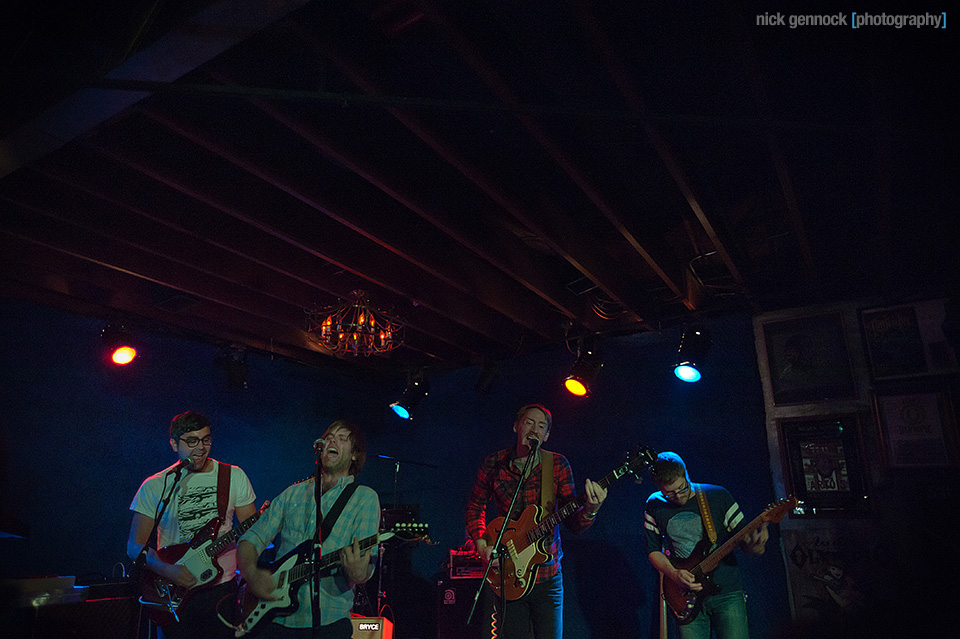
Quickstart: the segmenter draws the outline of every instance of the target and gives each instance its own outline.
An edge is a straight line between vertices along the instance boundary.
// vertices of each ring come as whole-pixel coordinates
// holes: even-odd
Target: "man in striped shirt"
[[[722,543],[748,523],[733,496],[724,487],[707,484],[692,484],[684,462],[675,452],[660,452],[649,471],[660,490],[651,494],[646,501],[644,523],[646,532],[648,559],[657,570],[684,590],[701,591],[704,587],[690,571],[675,567],[671,561],[690,557],[697,543],[706,536],[696,492],[702,491],[718,537],[714,547]],[[679,626],[680,639],[710,639],[712,630],[718,639],[749,639],[746,609],[739,571],[734,552],[724,557],[710,574],[719,591],[704,598],[701,611],[688,623]],[[767,521],[745,538],[741,546],[747,553],[762,555],[769,536]]]
[[[260,624],[258,639],[350,639],[353,632],[350,614],[353,604],[355,585],[364,583],[372,576],[377,545],[362,551],[357,541],[376,535],[379,529],[380,507],[377,493],[367,486],[357,486],[323,543],[322,557],[343,548],[342,563],[331,575],[320,578],[319,592],[315,592],[316,579],[306,579],[292,595],[298,599],[298,608],[292,613]],[[261,600],[270,600],[275,597],[273,576],[270,571],[257,567],[257,559],[266,546],[279,534],[280,541],[276,556],[281,558],[305,541],[313,539],[317,533],[316,478],[311,478],[288,487],[271,504],[258,521],[240,540],[237,553],[241,572],[251,592]],[[349,422],[339,419],[329,427],[318,444],[320,479],[320,518],[325,517],[346,488],[353,483],[365,460],[365,442],[360,428]],[[313,600],[318,600],[318,610],[314,609]]]
[[[488,502],[494,502],[499,516],[505,515],[519,482],[524,483],[510,518],[516,519],[528,506],[541,504],[545,459],[548,467],[552,466],[553,511],[576,499],[574,479],[569,463],[563,455],[543,450],[538,447],[549,438],[552,417],[550,411],[536,403],[519,408],[513,427],[516,437],[516,445],[487,456],[477,474],[465,517],[468,535],[473,539],[484,562],[490,562],[496,535],[493,530],[487,531],[485,509]],[[498,625],[497,634],[508,639],[524,639],[532,630],[534,639],[553,639],[562,637],[563,584],[560,563],[562,553],[558,525],[553,530],[547,550],[550,559],[530,572],[537,581],[530,591],[517,600],[509,601]],[[563,521],[572,532],[578,533],[590,527],[606,495],[606,489],[588,479],[585,483],[585,503],[577,512]],[[524,477],[520,476],[530,455],[534,456]]]

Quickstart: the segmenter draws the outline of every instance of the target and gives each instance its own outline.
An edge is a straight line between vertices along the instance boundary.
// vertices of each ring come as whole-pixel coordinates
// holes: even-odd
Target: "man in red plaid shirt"
[[[543,484],[544,460],[552,456],[553,504],[556,511],[577,497],[572,473],[568,460],[562,455],[540,449],[539,445],[548,441],[552,419],[551,413],[542,405],[532,404],[520,407],[513,428],[517,438],[515,447],[502,450],[486,457],[478,472],[466,512],[466,528],[485,563],[490,561],[497,532],[491,529],[486,537],[485,507],[489,501],[495,503],[498,516],[503,516],[510,504],[528,457],[534,455],[510,519],[517,519],[527,506],[541,505],[541,488]],[[514,601],[507,601],[506,609],[498,624],[497,635],[506,639],[526,639],[532,630],[534,639],[554,639],[562,637],[562,617],[563,589],[560,565],[562,554],[559,526],[553,528],[547,549],[550,559],[530,571],[529,577],[535,577],[535,584],[530,591]],[[564,525],[577,534],[589,527],[606,496],[606,489],[588,479],[585,483],[585,501],[577,511],[564,519]],[[541,521],[552,513],[543,512]],[[499,567],[496,558],[493,567]]]

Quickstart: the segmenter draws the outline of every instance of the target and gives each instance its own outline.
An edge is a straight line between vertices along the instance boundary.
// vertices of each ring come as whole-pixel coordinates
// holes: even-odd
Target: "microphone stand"
[[[394,462],[394,479],[393,502],[392,504],[395,510],[399,506],[398,499],[398,488],[401,463],[407,463],[435,469],[439,467],[435,465],[415,460],[402,460],[398,458],[380,454],[374,456],[376,457]],[[383,605],[382,601],[386,599],[386,592],[383,587],[383,575],[384,557],[386,550],[386,546],[380,544],[377,561],[378,565],[377,604],[377,615],[381,616]],[[391,570],[391,580],[393,580],[395,571]]]
[[[320,592],[320,575],[317,569],[322,553],[320,536],[321,522],[322,473],[323,469],[321,460],[322,446],[319,450],[315,448],[316,456],[315,491],[316,524],[313,541],[312,562],[311,569],[313,573],[310,580],[312,593],[311,594],[311,620],[312,636],[316,637],[320,627],[320,604],[319,600]]]
[[[474,598],[466,621],[466,625],[470,624],[481,593],[492,565],[494,558],[499,559],[502,539],[510,521],[510,518],[524,482],[527,478],[527,472],[540,444],[537,439],[530,443],[530,450],[521,473],[521,477],[504,518],[504,522],[497,536],[492,552],[491,559],[487,564]],[[501,582],[500,593],[501,614],[500,627],[501,631],[505,629],[505,612],[506,600],[504,582],[506,565],[500,561],[500,578]],[[503,554],[505,560],[507,552]],[[503,637],[502,632],[497,635]]]
[[[175,472],[174,481],[166,497],[162,497],[150,532],[131,568],[131,576],[134,581],[139,581],[146,564],[151,541],[155,541],[161,519],[165,512],[171,498],[181,478],[181,474],[186,466],[181,460]],[[178,623],[179,619],[176,610],[173,606],[167,606],[174,618],[174,621]]]

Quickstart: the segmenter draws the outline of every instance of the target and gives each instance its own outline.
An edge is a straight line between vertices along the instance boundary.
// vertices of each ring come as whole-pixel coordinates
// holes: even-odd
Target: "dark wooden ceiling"
[[[406,323],[405,345],[388,355],[356,360],[369,370],[408,370],[427,365],[460,366],[495,361],[585,335],[650,331],[715,313],[768,310],[858,297],[940,294],[957,278],[957,127],[947,30],[757,26],[765,3],[700,3],[564,0],[525,3],[513,0],[149,1],[79,3],[35,0],[3,8],[0,167],[0,293],[137,326],[176,331],[316,363],[333,361],[307,334],[305,309],[332,305],[357,289]]]

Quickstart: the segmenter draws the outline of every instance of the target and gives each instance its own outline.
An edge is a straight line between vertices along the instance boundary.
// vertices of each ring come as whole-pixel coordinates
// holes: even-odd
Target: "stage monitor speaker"
[[[352,639],[392,639],[393,635],[393,623],[388,619],[381,617],[364,617],[351,615],[351,619],[353,626],[353,630]]]
[[[480,579],[440,579],[437,583],[438,594],[437,611],[437,639],[488,639],[492,636],[491,627],[490,610],[488,600],[491,595],[488,587],[484,587],[469,627],[466,622],[477,589],[481,583]]]

